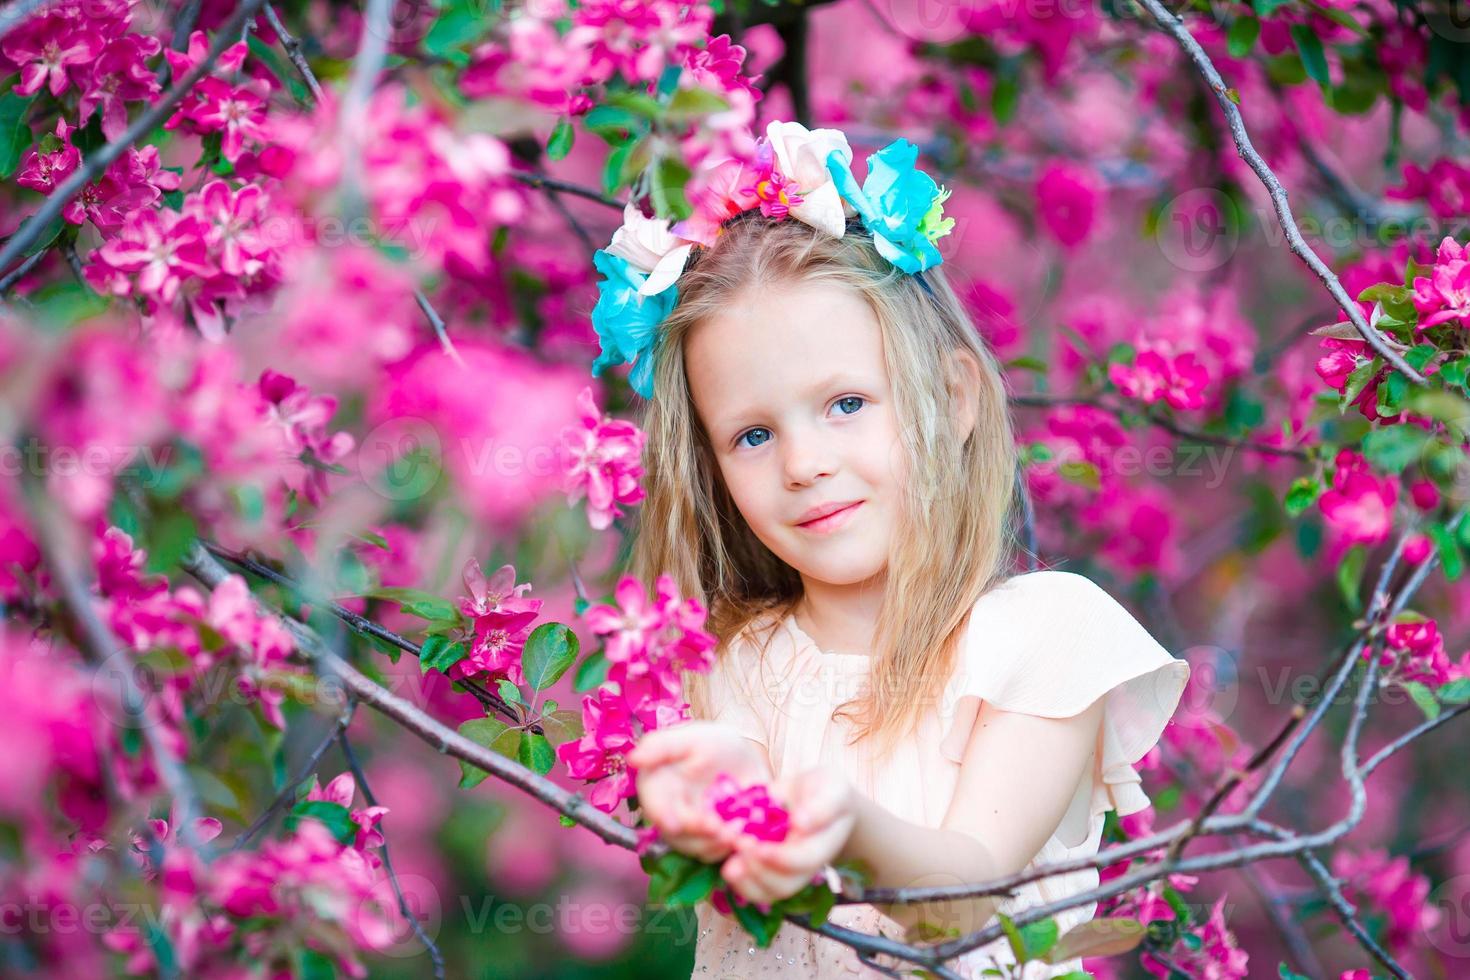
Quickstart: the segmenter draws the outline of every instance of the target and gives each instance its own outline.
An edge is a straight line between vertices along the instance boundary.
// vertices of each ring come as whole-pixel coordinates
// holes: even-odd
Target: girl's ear
[[[978,416],[978,395],[981,385],[981,369],[978,361],[970,351],[960,348],[952,353],[949,363],[948,392],[954,420],[956,436],[961,445],[965,442],[973,430]]]

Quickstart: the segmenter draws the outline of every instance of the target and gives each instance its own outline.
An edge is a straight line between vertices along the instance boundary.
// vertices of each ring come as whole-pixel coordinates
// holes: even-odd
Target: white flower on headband
[[[836,129],[809,130],[799,122],[772,120],[767,126],[766,137],[775,153],[777,166],[783,176],[796,185],[803,200],[801,204],[790,208],[790,215],[836,238],[844,237],[846,223],[845,204],[831,176],[827,163],[830,153],[837,151],[844,165],[851,166],[852,151],[844,133]]]
[[[625,207],[623,225],[616,230],[606,251],[627,261],[632,268],[648,276],[638,290],[639,295],[650,296],[661,293],[676,281],[683,270],[693,243],[670,232],[668,219],[646,218],[636,204],[629,202]]]

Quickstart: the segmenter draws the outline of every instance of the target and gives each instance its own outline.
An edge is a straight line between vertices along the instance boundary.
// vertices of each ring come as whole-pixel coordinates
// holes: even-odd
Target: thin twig
[[[386,834],[383,834],[378,848],[386,874],[393,888],[401,912],[410,924],[415,934],[424,945],[431,958],[435,980],[444,980],[445,968],[442,953],[424,930],[418,918],[410,908],[398,877],[392,866]],[[366,775],[357,758],[346,731],[342,730],[338,735],[340,747],[359,788],[369,806],[377,806],[377,801],[369,785]]]
[[[268,807],[237,837],[231,846],[232,851],[239,850],[246,846],[267,826],[274,816],[289,804],[294,804],[297,788],[316,770],[321,758],[351,722],[357,703],[349,698],[347,707],[333,722],[324,736],[308,755],[297,771],[297,775],[284,785]]]

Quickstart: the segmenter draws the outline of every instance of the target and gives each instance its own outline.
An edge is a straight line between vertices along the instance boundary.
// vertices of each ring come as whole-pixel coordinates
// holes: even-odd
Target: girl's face
[[[804,284],[741,297],[720,316],[698,324],[685,339],[685,366],[694,404],[734,503],[758,539],[805,578],[833,585],[857,585],[885,572],[898,515],[905,473],[879,323],[863,296],[839,286]],[[855,504],[829,520],[802,526],[813,509]]]

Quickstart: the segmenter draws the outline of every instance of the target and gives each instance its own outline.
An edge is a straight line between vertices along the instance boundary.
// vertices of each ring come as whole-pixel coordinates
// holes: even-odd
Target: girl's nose
[[[809,434],[792,436],[788,434],[783,461],[788,488],[807,485],[824,476],[830,475],[835,468],[835,460],[829,449],[817,434]]]

